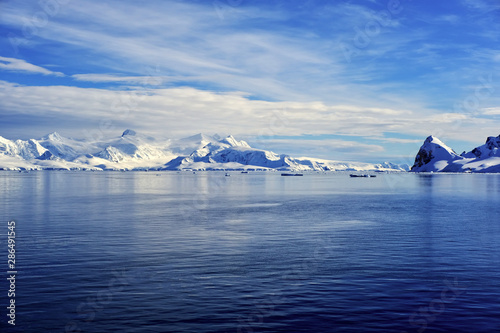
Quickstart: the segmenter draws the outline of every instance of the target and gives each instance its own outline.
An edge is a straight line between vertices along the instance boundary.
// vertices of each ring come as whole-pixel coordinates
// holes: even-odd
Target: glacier
[[[500,135],[496,137],[491,136],[487,138],[486,143],[473,149],[469,152],[464,152],[460,155],[437,138],[433,136],[427,137],[416,155],[414,164],[411,168],[410,172],[441,172],[486,173],[496,173],[500,172]]]
[[[158,139],[127,129],[120,136],[101,140],[89,141],[64,137],[55,132],[38,139],[20,140],[10,140],[0,136],[0,170],[119,170],[123,171],[138,170],[187,170],[198,171],[205,170],[292,171],[409,171],[409,165],[399,165],[387,162],[378,164],[335,161],[305,157],[296,158],[286,155],[251,147],[247,142],[237,139],[230,135],[222,138],[217,135],[210,136],[201,133],[181,139]]]

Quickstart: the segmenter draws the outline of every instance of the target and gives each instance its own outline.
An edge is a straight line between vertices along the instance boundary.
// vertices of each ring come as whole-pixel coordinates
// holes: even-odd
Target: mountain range
[[[468,152],[464,152],[460,155],[437,138],[433,136],[428,136],[416,155],[415,162],[411,169],[411,172],[456,172],[479,173],[496,173],[500,172],[500,135],[497,137],[488,137],[485,144],[479,146]]]
[[[200,134],[177,140],[167,139],[161,140],[127,129],[118,137],[97,141],[91,141],[67,138],[55,132],[38,139],[20,140],[9,140],[0,136],[0,170],[167,170],[254,170],[263,171],[267,170],[294,171],[408,171],[409,165],[398,165],[387,162],[379,164],[334,161],[303,157],[297,158],[251,147],[244,141],[238,141],[232,136],[221,138],[216,135],[212,136]]]

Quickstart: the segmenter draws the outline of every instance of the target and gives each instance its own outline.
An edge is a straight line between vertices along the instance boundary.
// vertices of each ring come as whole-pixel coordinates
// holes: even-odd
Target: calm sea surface
[[[281,177],[279,173],[232,173],[229,178],[218,172],[181,173],[171,172],[0,172],[0,254],[2,258],[0,290],[0,332],[397,332],[500,332],[500,175],[448,175],[380,174],[375,178],[351,178],[345,173],[307,174],[302,177]],[[16,327],[7,324],[7,223],[10,219],[16,221]]]

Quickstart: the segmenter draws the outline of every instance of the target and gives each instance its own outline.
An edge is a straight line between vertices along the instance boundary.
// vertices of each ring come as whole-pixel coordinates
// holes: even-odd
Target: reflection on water
[[[229,332],[416,332],[420,331],[491,332],[499,327],[500,266],[499,179],[499,175],[402,174],[390,175],[380,174],[375,178],[350,178],[348,174],[307,174],[303,177],[282,177],[277,173],[234,173],[228,178],[223,173],[131,172],[34,172],[28,173],[0,172],[0,217],[5,221],[16,219],[19,290],[17,294],[19,332]],[[5,239],[0,239],[0,245],[5,248]]]
[[[458,195],[479,195],[483,196],[488,195],[493,195],[497,196],[500,191],[500,175],[492,174],[417,174],[421,190],[425,192],[430,191],[439,194],[448,193]]]

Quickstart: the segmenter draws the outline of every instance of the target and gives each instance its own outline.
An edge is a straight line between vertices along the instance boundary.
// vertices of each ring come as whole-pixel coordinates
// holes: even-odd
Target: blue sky
[[[178,138],[201,132],[209,134],[232,134],[256,147],[293,155],[356,161],[410,163],[425,137],[434,134],[460,153],[483,143],[487,137],[500,135],[500,3],[495,0],[418,1],[414,0],[352,0],[252,1],[248,0],[182,1],[77,1],[67,0],[11,1],[0,1],[0,135],[9,138],[39,137],[53,131],[73,138],[95,138],[117,136],[127,127],[161,137]]]

